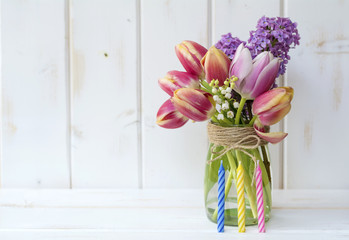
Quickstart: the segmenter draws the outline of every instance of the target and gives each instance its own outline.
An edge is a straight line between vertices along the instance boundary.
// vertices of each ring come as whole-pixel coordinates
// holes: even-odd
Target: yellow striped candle
[[[238,213],[238,232],[243,233],[241,232],[245,232],[245,205],[244,186],[244,170],[243,170],[241,162],[239,162],[239,165],[237,169],[237,184],[236,182],[237,189],[237,193]]]

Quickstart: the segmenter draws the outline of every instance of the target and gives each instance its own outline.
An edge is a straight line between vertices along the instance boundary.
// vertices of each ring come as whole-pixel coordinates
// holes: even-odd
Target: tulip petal
[[[285,104],[289,104],[293,97],[293,88],[289,87],[280,87],[268,91],[259,96],[255,99],[253,103],[252,110],[253,114],[257,114],[258,115],[273,108],[278,105],[280,105],[284,106]]]
[[[218,80],[220,86],[224,84],[224,82],[229,76],[229,67],[231,62],[228,56],[222,51],[213,46],[208,51],[204,57],[202,58],[201,63],[204,68],[207,82],[209,82],[214,79]]]
[[[199,60],[201,60],[207,52],[208,50],[204,47],[197,43],[193,41],[185,40],[187,41],[183,41],[183,44],[185,44],[190,52],[194,54]]]
[[[263,52],[257,56],[253,61],[253,66],[251,71],[245,78],[240,86],[241,91],[241,95],[248,99],[252,98],[250,96],[253,91],[254,91],[257,79],[265,67],[269,64],[270,60],[269,52]]]
[[[181,87],[176,84],[175,85],[175,81],[171,79],[169,79],[165,77],[158,80],[158,83],[161,89],[165,91],[165,92],[171,96],[173,96],[173,92]]]
[[[159,109],[157,115],[157,119],[156,123],[161,127],[165,128],[170,129],[178,128],[184,125],[189,119],[176,110],[170,99],[169,98]]]
[[[177,110],[190,119],[197,121],[204,121],[210,118],[215,112],[215,107],[213,103],[213,100],[211,95],[203,91],[195,89],[182,88],[175,91],[172,101]]]
[[[253,99],[257,97],[263,93],[269,90],[275,81],[280,65],[280,59],[278,58],[274,58],[261,72],[258,77],[255,85],[252,92],[251,91],[250,95]]]
[[[158,83],[161,89],[163,90],[171,96],[173,96],[173,92],[178,89],[186,87],[191,88],[198,88],[200,87],[199,78],[196,76],[192,74],[185,72],[177,71],[173,70],[168,72],[165,77],[158,80]]]
[[[237,56],[237,59],[235,63],[231,65],[230,71],[229,75],[238,77],[238,81],[235,82],[236,86],[239,87],[239,86],[243,80],[250,72],[252,68],[252,58],[249,49],[245,48],[241,51],[241,52],[239,56]]]
[[[244,48],[244,44],[242,43],[241,43],[236,50],[234,56],[232,60],[232,63],[230,64],[235,64],[238,58],[241,53],[241,52]]]
[[[260,60],[260,59],[265,57],[265,55],[268,55],[269,59],[269,62],[274,59],[274,58],[273,54],[269,51],[265,52],[262,52],[256,56],[253,60],[253,64],[254,63]]]
[[[257,116],[262,124],[265,125],[269,126],[275,124],[283,119],[289,112],[291,108],[291,106],[289,103],[287,106],[283,107],[278,107],[265,112]]]
[[[207,51],[203,46],[192,41],[183,41],[183,42],[175,46],[175,51],[178,58],[183,66],[186,70],[186,71],[199,77],[202,78],[204,73],[200,61]]]
[[[260,131],[255,128],[256,134],[263,139],[273,144],[275,144],[283,140],[288,134],[288,133],[281,132],[277,132],[267,133]]]

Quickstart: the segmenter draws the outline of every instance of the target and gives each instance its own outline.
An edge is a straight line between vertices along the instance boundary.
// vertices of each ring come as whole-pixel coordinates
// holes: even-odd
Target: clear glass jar
[[[213,162],[206,164],[204,184],[205,204],[206,213],[209,220],[216,223],[217,218],[218,180],[218,170],[220,166],[220,160],[223,160],[223,164],[226,172],[225,176],[226,190],[225,208],[225,225],[234,226],[238,226],[237,207],[236,174],[236,170],[238,166],[238,158],[241,162],[244,169],[245,201],[246,210],[245,211],[246,217],[245,221],[247,225],[251,225],[258,224],[257,208],[256,203],[256,189],[255,182],[251,185],[255,168],[255,163],[252,158],[240,150],[229,150],[224,156]],[[270,158],[268,147],[269,146],[265,145],[252,150],[248,149],[244,150],[260,160],[260,166],[262,170],[265,222],[269,220],[272,203],[271,194],[271,181]],[[215,154],[211,152],[212,144],[210,145],[207,156],[207,161],[214,159],[218,154],[216,153],[224,150],[224,147],[219,146],[214,149]]]

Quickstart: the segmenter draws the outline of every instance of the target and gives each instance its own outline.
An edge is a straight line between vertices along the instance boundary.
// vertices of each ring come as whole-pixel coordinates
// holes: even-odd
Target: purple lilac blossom
[[[283,18],[279,17],[275,18],[270,18],[263,16],[258,22],[255,31],[251,31],[247,46],[250,50],[253,58],[263,51],[270,51],[274,56],[282,59],[279,71],[278,76],[284,74],[286,70],[286,65],[290,59],[288,53],[291,48],[295,48],[296,45],[299,45],[300,36],[297,29],[297,23],[293,22],[288,18]]]
[[[236,37],[232,37],[231,33],[226,33],[228,34],[222,35],[221,41],[220,39],[215,45],[216,48],[221,50],[231,59],[232,59],[238,46],[242,43],[245,45],[246,43],[245,41],[241,41],[240,39]]]

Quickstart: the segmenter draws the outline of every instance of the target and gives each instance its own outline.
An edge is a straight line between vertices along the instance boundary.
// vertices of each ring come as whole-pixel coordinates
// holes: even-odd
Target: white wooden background
[[[2,188],[164,188],[202,187],[207,141],[205,123],[189,123],[177,130],[162,129],[155,124],[155,117],[158,107],[169,97],[157,86],[157,79],[170,70],[182,68],[174,52],[174,45],[187,39],[196,41],[207,47],[215,43],[221,35],[229,32],[245,41],[260,16],[288,16],[298,23],[302,44],[292,51],[287,74],[280,82],[294,87],[295,95],[291,112],[285,122],[273,127],[290,133],[284,144],[271,147],[274,187],[294,189],[349,189],[348,158],[349,130],[347,126],[349,114],[349,26],[349,0],[312,0],[304,1],[270,0],[266,1],[248,0],[161,0],[1,0],[1,158],[0,163]]]

